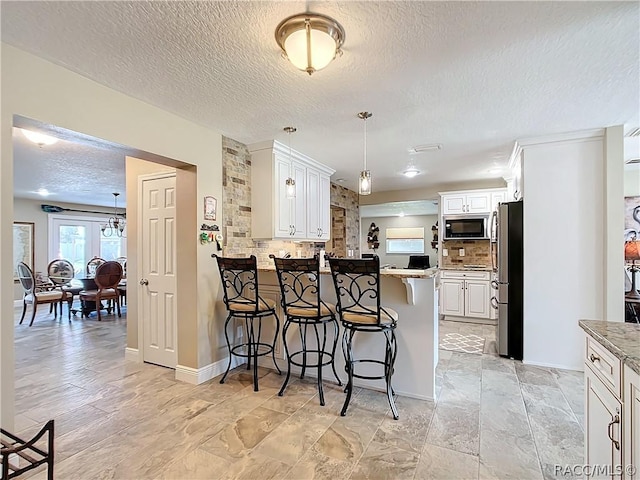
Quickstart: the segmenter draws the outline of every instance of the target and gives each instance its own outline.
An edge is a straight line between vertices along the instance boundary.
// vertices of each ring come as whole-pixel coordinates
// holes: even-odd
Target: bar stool
[[[335,307],[322,301],[320,297],[320,281],[319,258],[297,259],[288,259],[280,258],[270,255],[275,264],[282,295],[282,306],[286,316],[282,336],[287,359],[287,374],[278,395],[283,396],[291,375],[291,364],[302,368],[300,378],[304,378],[306,368],[317,368],[317,380],[320,405],[325,406],[322,379],[322,368],[330,364],[339,386],[343,385],[336,372],[334,361],[339,332],[339,327],[334,311]],[[292,324],[297,324],[301,343],[301,349],[290,353],[287,337],[288,330]],[[333,340],[330,344],[331,350],[327,350],[327,326],[333,327]],[[315,344],[308,345],[307,333],[311,326],[315,339]]]
[[[256,256],[252,255],[248,258],[227,258],[212,254],[217,261],[222,281],[225,305],[229,313],[225,321],[224,329],[227,346],[229,350],[229,360],[227,368],[220,382],[224,383],[231,367],[232,356],[247,358],[247,370],[249,370],[253,360],[254,391],[258,391],[258,357],[271,354],[276,368],[279,374],[282,374],[275,360],[275,344],[279,331],[279,320],[275,310],[276,304],[274,300],[260,298],[258,288],[258,276]],[[228,330],[229,321],[235,317],[244,320],[246,342],[232,347],[229,339]],[[262,326],[262,318],[267,316],[274,316],[276,324],[275,335],[272,343],[261,342]]]
[[[329,258],[329,262],[337,298],[337,307],[344,330],[342,344],[345,360],[345,369],[348,375],[345,400],[340,416],[345,416],[352,394],[354,378],[374,380],[385,379],[388,400],[395,420],[399,418],[394,399],[394,393],[391,383],[397,351],[395,332],[398,316],[394,310],[380,305],[380,265],[378,256],[368,259],[345,259]],[[352,346],[355,332],[374,333],[382,332],[385,337],[385,353],[384,360],[354,358]],[[385,373],[377,376],[354,373],[355,365],[360,363],[382,365]]]

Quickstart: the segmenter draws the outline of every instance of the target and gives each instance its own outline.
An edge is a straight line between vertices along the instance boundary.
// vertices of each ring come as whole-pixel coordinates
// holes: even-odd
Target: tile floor
[[[124,361],[126,320],[111,316],[98,323],[94,318],[59,322],[44,313],[38,316],[32,328],[16,324],[16,431],[28,438],[49,418],[56,419],[56,479],[271,479],[526,479],[553,478],[553,464],[583,463],[583,382],[581,373],[531,367],[495,356],[495,328],[479,325],[442,322],[441,333],[459,331],[486,336],[485,355],[441,351],[437,374],[438,402],[427,402],[398,397],[399,421],[392,420],[385,394],[358,388],[346,417],[338,416],[344,395],[339,387],[327,383],[325,407],[319,407],[314,380],[292,382],[283,398],[276,395],[283,378],[268,370],[261,370],[260,393],[253,392],[250,375],[238,368],[223,386],[215,380],[196,386],[175,381],[172,369]],[[42,469],[33,478],[47,478]]]

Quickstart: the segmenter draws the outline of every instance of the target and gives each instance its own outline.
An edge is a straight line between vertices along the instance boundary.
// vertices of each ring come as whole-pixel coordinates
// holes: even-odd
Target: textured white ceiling
[[[1,2],[2,40],[66,67],[110,87],[210,127],[246,144],[274,138],[287,142],[282,126],[295,125],[299,130],[292,138],[292,147],[336,169],[335,178],[345,178],[344,185],[352,189],[362,164],[363,123],[355,114],[365,109],[375,114],[368,122],[368,163],[374,178],[374,190],[384,191],[501,176],[488,170],[506,166],[514,139],[626,123],[637,126],[639,103],[639,2],[138,2]],[[293,68],[280,54],[273,35],[279,20],[307,9],[333,17],[345,27],[344,55],[311,77]],[[407,149],[418,144],[443,143],[443,150],[410,157]],[[399,175],[411,162],[424,173],[411,180]]]

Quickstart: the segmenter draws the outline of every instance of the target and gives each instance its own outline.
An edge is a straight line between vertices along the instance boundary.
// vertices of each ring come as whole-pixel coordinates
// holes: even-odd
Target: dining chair
[[[65,259],[54,259],[49,264],[47,268],[47,276],[55,288],[71,293],[72,294],[71,303],[73,306],[74,296],[79,294],[82,289],[80,286],[72,286],[70,282],[75,276],[75,271],[71,262]],[[62,314],[62,301],[60,301],[61,312]]]
[[[385,380],[388,400],[394,420],[399,418],[394,398],[394,393],[391,382],[397,353],[397,343],[395,333],[399,314],[390,308],[381,306],[380,281],[380,265],[378,256],[371,259],[344,259],[330,258],[329,262],[337,299],[337,308],[343,328],[342,346],[345,358],[345,368],[348,375],[345,400],[340,414],[345,417],[351,398],[355,378],[370,380],[381,379]],[[384,359],[367,357],[355,357],[353,350],[354,337],[356,333],[382,333],[385,338]],[[380,375],[369,375],[355,372],[355,367],[360,364],[375,365],[382,367]]]
[[[62,301],[67,301],[69,306],[69,311],[68,318],[71,319],[71,304],[73,296],[70,292],[66,292],[61,290],[53,290],[39,291],[34,274],[30,267],[22,262],[18,262],[16,269],[19,281],[24,291],[23,296],[23,312],[19,324],[22,324],[25,316],[28,303],[33,306],[32,314],[29,326],[33,325],[38,304],[52,304],[56,305]],[[54,317],[57,318],[57,308],[54,308]]]
[[[91,259],[88,262],[86,266],[86,273],[88,276],[92,276],[96,274],[97,267],[100,265],[105,263],[107,261],[104,259],[96,256]]]
[[[101,311],[103,308],[101,302],[103,300],[113,300],[116,305],[118,317],[121,317],[121,310],[120,295],[117,288],[122,276],[123,271],[121,264],[116,261],[106,261],[97,267],[94,280],[98,289],[94,290],[82,290],[79,295],[82,302],[95,302],[98,319],[101,322]]]

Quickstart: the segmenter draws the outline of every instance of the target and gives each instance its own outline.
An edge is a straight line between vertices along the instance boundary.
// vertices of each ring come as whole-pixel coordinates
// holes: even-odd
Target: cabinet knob
[[[594,363],[601,360],[600,357],[592,353],[589,358],[592,363]]]

